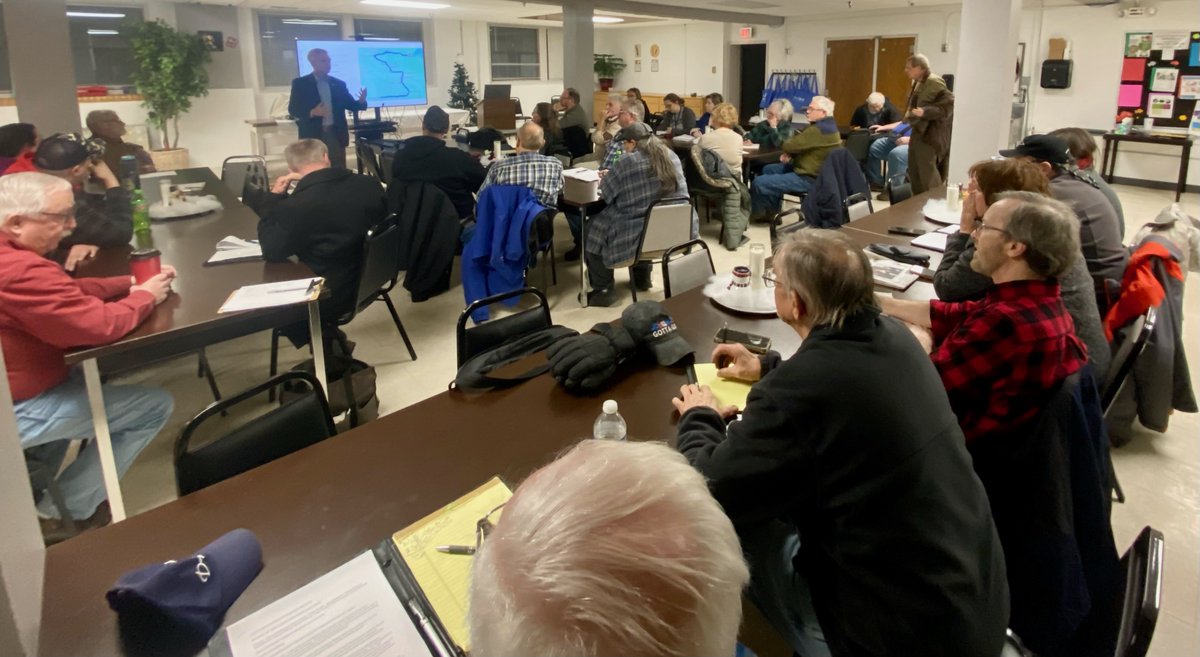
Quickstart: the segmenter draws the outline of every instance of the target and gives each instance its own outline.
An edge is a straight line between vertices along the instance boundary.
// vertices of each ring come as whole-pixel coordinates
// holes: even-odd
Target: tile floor
[[[1123,550],[1147,523],[1161,530],[1166,536],[1166,571],[1163,607],[1150,654],[1167,657],[1200,654],[1200,441],[1200,416],[1176,413],[1165,435],[1142,429],[1130,445],[1114,452],[1116,468],[1129,500],[1123,505],[1114,505],[1113,524],[1117,543]],[[346,328],[351,338],[357,342],[356,356],[377,367],[381,414],[390,413],[442,391],[455,374],[454,324],[464,305],[460,284],[448,292],[421,304],[412,304],[402,288],[392,295],[420,358],[411,362],[384,306],[376,303]],[[172,444],[184,422],[211,401],[206,384],[196,377],[195,357],[184,357],[121,379],[165,385],[176,397],[176,409],[170,424],[137,460],[122,482],[131,514],[149,509],[176,497],[171,462]],[[222,389],[228,394],[266,378],[270,334],[262,333],[210,347],[208,354]],[[559,262],[559,284],[549,289],[554,321],[582,331],[616,316],[618,308],[580,308],[574,298],[578,288],[578,264]],[[1170,201],[1172,195],[1165,191],[1119,186],[1130,236]],[[1200,320],[1200,276],[1189,274],[1185,305],[1192,364],[1193,387],[1200,392],[1200,349],[1194,328]],[[747,246],[732,254],[719,245],[719,225],[716,221],[700,226],[719,271],[747,261]],[[302,353],[285,346],[281,352],[281,368],[301,361]],[[766,225],[751,226],[749,236],[753,242],[769,242]],[[569,246],[569,234],[560,215],[558,254]],[[1184,196],[1184,207],[1193,215],[1200,214],[1197,194]],[[662,299],[661,274],[655,273],[655,288],[641,298]],[[544,288],[540,271],[533,271],[530,281]],[[627,283],[626,273],[617,273],[618,286]]]

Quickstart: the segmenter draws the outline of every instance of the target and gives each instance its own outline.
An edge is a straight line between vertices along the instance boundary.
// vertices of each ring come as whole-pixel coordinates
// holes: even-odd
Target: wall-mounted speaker
[[[1042,65],[1040,81],[1040,86],[1045,89],[1065,89],[1070,87],[1071,82],[1072,64],[1072,60],[1045,60]]]

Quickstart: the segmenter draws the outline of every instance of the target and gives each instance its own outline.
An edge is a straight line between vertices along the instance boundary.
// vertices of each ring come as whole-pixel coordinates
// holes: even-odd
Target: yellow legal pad
[[[744,410],[747,402],[747,398],[751,389],[751,384],[743,382],[724,379],[718,376],[716,365],[711,363],[695,364],[694,368],[697,384],[709,386],[721,405],[734,404],[740,410]]]
[[[469,652],[470,645],[467,621],[469,580],[473,556],[443,554],[435,549],[438,545],[475,545],[477,522],[493,509],[507,501],[513,493],[498,477],[492,477],[487,483],[393,535],[392,539],[433,609],[454,642],[465,651]],[[490,517],[493,523],[499,518],[500,511]]]

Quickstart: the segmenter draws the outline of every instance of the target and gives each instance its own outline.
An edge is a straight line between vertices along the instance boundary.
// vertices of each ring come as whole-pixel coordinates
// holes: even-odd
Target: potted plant
[[[598,77],[601,91],[609,91],[613,85],[614,77],[627,66],[621,57],[609,54],[594,54],[594,71]]]
[[[161,139],[161,148],[150,151],[157,170],[184,168],[188,165],[188,151],[179,147],[179,117],[190,110],[192,98],[208,95],[208,74],[205,65],[212,59],[200,36],[181,33],[161,20],[151,22],[133,21],[125,33],[131,47],[136,66],[132,80],[149,113],[149,122],[158,129]],[[174,139],[170,135],[170,128],[174,128]]]

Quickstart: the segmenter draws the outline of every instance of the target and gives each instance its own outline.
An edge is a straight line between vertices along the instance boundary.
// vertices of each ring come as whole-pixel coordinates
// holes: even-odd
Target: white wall
[[[1033,92],[1030,104],[1029,129],[1042,133],[1065,125],[1108,130],[1114,125],[1125,33],[1163,29],[1200,30],[1200,12],[1196,0],[1157,0],[1152,5],[1158,9],[1156,16],[1140,18],[1117,18],[1115,7],[1062,6],[1028,10],[1023,15],[1022,34],[1030,44],[1027,51],[1027,74],[1031,75]],[[1117,173],[1121,177],[1174,182],[1178,175],[1179,148],[1139,144],[1121,145]],[[1041,61],[1046,57],[1047,41],[1053,37],[1065,37],[1071,41],[1073,68],[1071,88],[1062,90],[1045,90],[1038,87]],[[1189,184],[1200,185],[1200,149],[1193,148],[1188,180]]]
[[[627,66],[616,78],[615,85],[618,90],[636,86],[645,93],[657,94],[676,93],[683,96],[692,95],[702,96],[714,92],[725,92],[725,48],[727,40],[725,23],[697,22],[649,27],[611,28],[596,30],[595,52],[616,55],[624,59]],[[651,70],[650,46],[654,44],[660,45],[659,69],[656,73]],[[641,44],[641,72],[635,71],[635,44]]]

